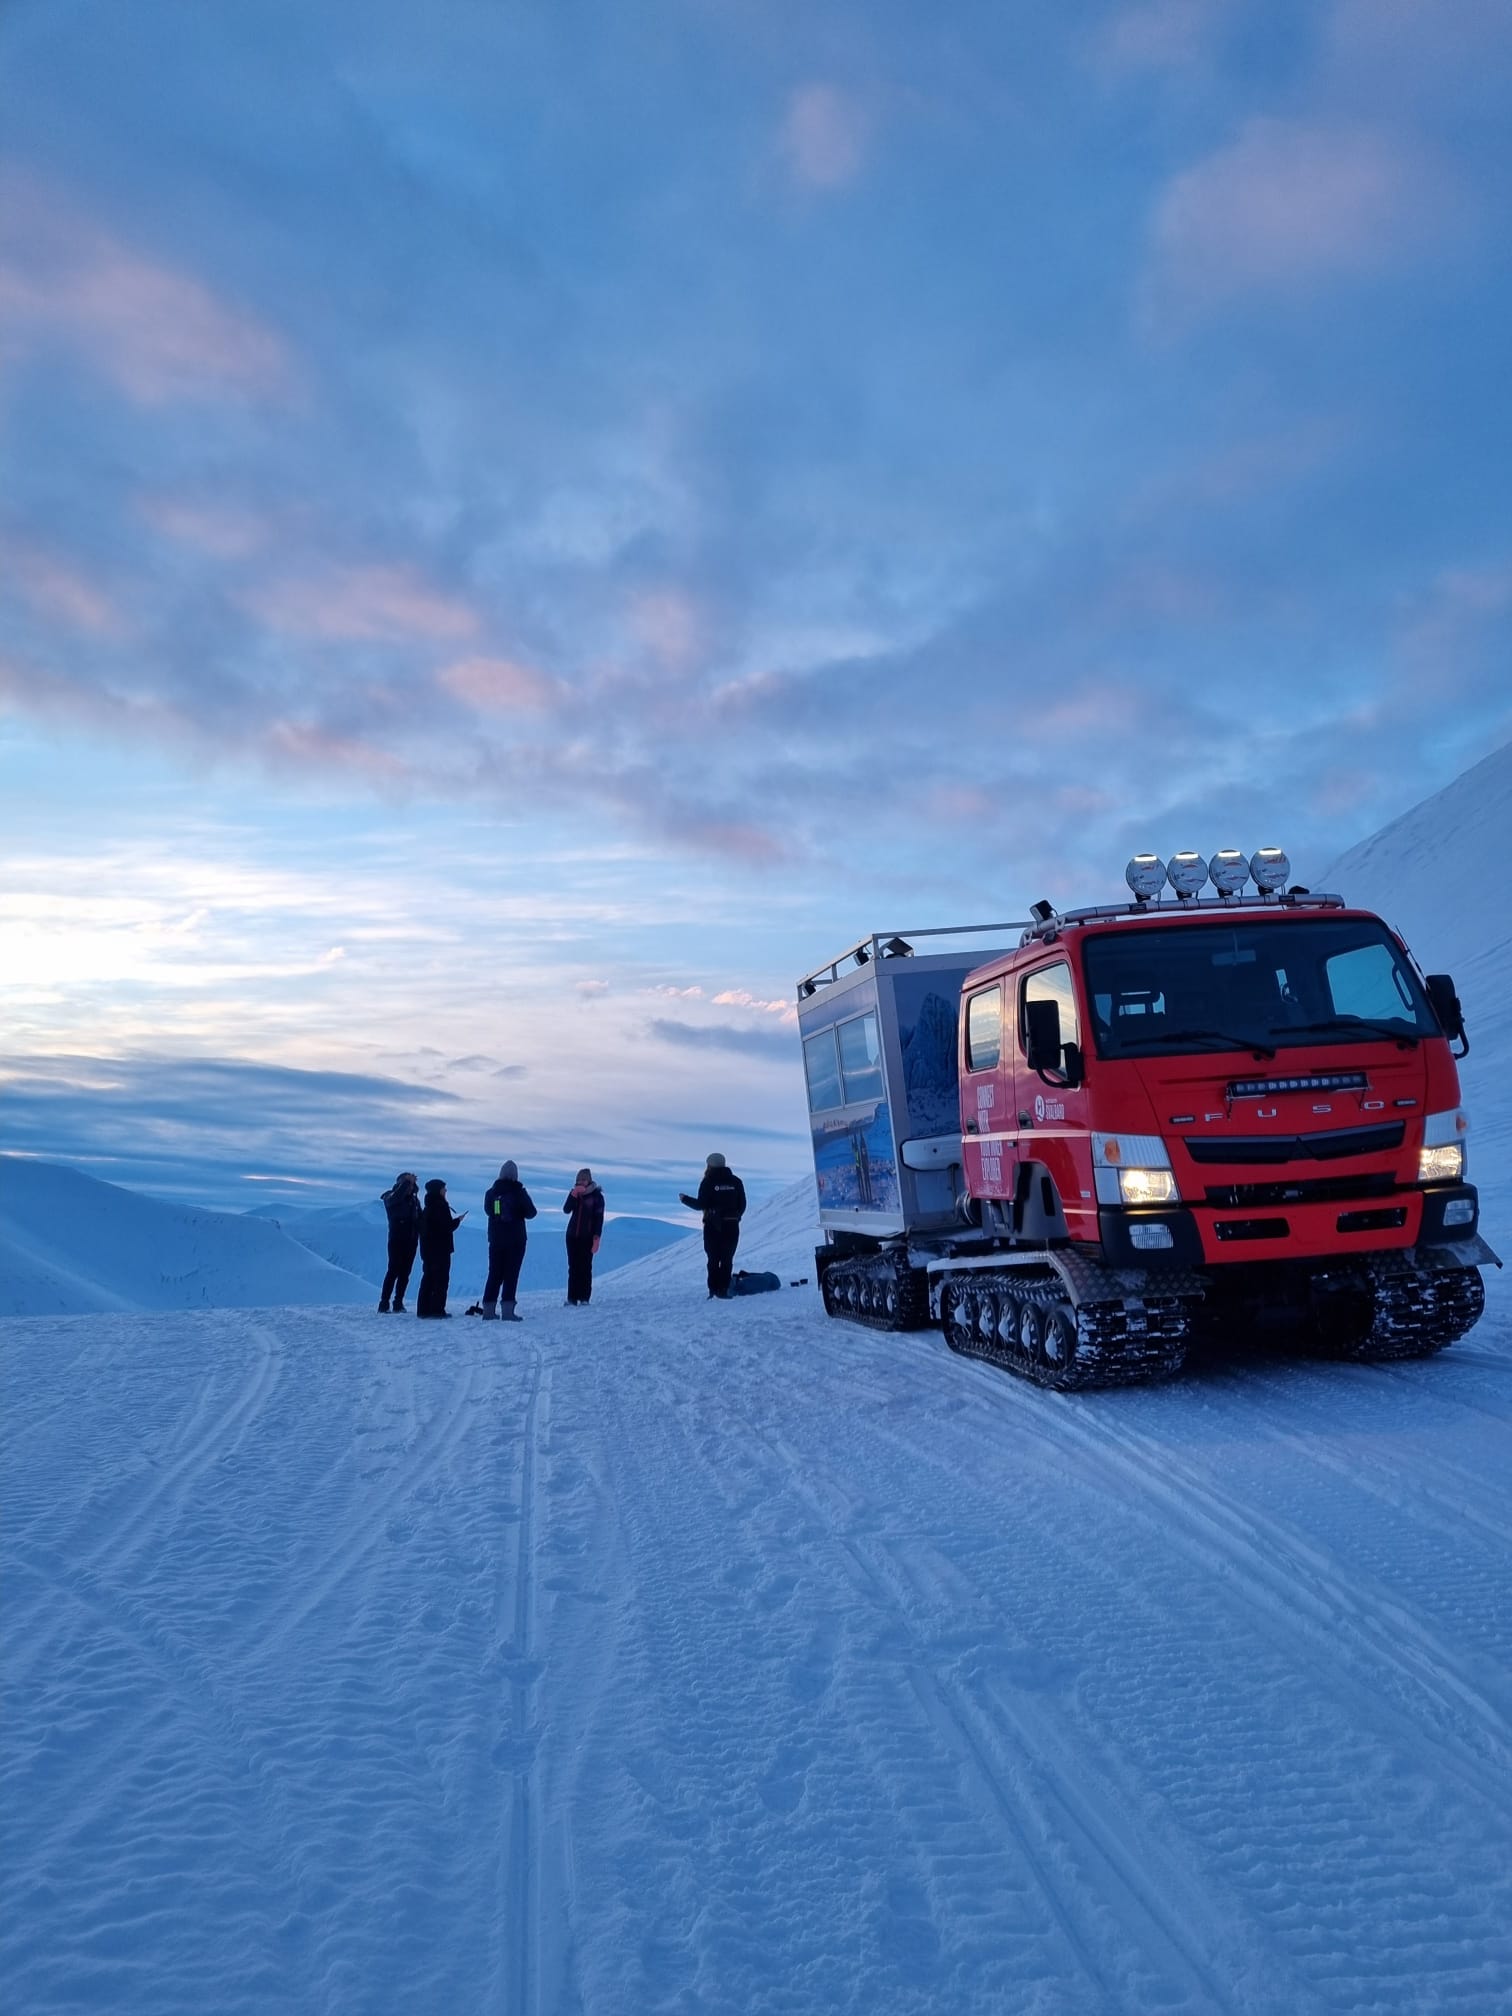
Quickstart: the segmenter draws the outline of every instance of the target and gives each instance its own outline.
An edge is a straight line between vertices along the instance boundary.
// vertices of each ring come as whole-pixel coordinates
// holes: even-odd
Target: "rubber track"
[[[1190,1330],[1190,1298],[1174,1295],[1086,1302],[1076,1307],[1077,1350],[1068,1364],[1046,1363],[1000,1335],[985,1339],[975,1318],[982,1295],[1009,1296],[1072,1312],[1072,1305],[1059,1279],[1027,1277],[1022,1270],[973,1271],[967,1280],[949,1282],[943,1291],[974,1311],[969,1326],[944,1318],[945,1339],[953,1350],[1000,1366],[1039,1385],[1065,1390],[1136,1383],[1175,1374],[1184,1363]],[[821,1293],[828,1315],[893,1333],[927,1327],[930,1321],[928,1276],[899,1254],[875,1253],[828,1263],[821,1275]]]
[[[1472,1328],[1484,1309],[1484,1284],[1478,1267],[1426,1270],[1381,1267],[1370,1270],[1374,1310],[1369,1330],[1359,1339],[1321,1342],[1316,1346],[1316,1355],[1359,1362],[1384,1362],[1428,1356],[1447,1347]]]
[[[820,1288],[827,1314],[889,1333],[926,1328],[930,1321],[928,1282],[925,1271],[910,1266],[903,1254],[880,1252],[828,1263],[820,1269]]]
[[[1182,1369],[1190,1336],[1192,1306],[1188,1298],[1174,1295],[1084,1303],[1073,1307],[1060,1281],[1053,1279],[1026,1280],[1020,1270],[974,1272],[968,1282],[950,1281],[943,1290],[943,1328],[947,1343],[957,1352],[996,1364],[1036,1384],[1058,1390],[1127,1385],[1170,1376]],[[1002,1338],[1000,1327],[991,1338],[983,1337],[977,1318],[983,1296],[1028,1301],[1075,1315],[1077,1348],[1068,1364],[1047,1363]],[[972,1313],[968,1323],[955,1320],[952,1304]]]

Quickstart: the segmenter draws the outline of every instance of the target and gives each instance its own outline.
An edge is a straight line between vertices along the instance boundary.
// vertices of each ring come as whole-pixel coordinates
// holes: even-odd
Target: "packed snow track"
[[[932,2012],[1499,2011],[1512,2003],[1511,1339],[1500,1286],[1479,1329],[1438,1359],[1381,1368],[1269,1360],[1199,1368],[1170,1385],[1080,1396],[1044,1392],[950,1352],[937,1331],[891,1336],[824,1319],[813,1287],[725,1305],[704,1303],[692,1254],[629,1269],[582,1311],[526,1301],[523,1326],[421,1323],[349,1309],[35,1318],[4,1324],[5,1850],[0,1953],[10,2009],[151,2011]]]

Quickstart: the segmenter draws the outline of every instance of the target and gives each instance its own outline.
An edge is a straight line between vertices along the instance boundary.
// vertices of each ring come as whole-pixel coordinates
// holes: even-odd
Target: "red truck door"
[[[964,1174],[969,1195],[980,1198],[1011,1198],[1014,1178],[1012,1072],[1005,1036],[1005,1003],[1009,990],[1007,981],[1001,977],[968,991],[962,1003],[960,1092]]]
[[[1060,1070],[1049,1073],[1052,1079],[1066,1074],[1066,1046],[1073,1044],[1085,1059],[1075,981],[1069,961],[1062,954],[1018,976],[1013,1014],[1014,1118],[1018,1132],[1018,1161],[1039,1165],[1050,1177],[1070,1235],[1079,1238],[1096,1237],[1096,1206],[1093,1191],[1089,1141],[1089,1097],[1085,1081],[1074,1087],[1049,1082],[1028,1065],[1026,1053],[1027,1006],[1034,1001],[1054,1001],[1058,1009],[1061,1046]],[[1048,1213],[1047,1200],[1040,1193],[1028,1201],[1038,1213]],[[1034,1228],[1026,1221],[1025,1234],[1035,1236]]]

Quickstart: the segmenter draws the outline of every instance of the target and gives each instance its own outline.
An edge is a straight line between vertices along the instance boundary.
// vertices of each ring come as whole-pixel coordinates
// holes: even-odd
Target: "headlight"
[[[1461,1109],[1450,1109],[1425,1116],[1423,1141],[1419,1157],[1418,1181],[1422,1183],[1463,1181],[1466,1171],[1466,1136],[1469,1125],[1468,1115]]]
[[[1464,1148],[1460,1143],[1448,1145],[1421,1148],[1419,1158],[1418,1179],[1419,1183],[1430,1183],[1463,1180],[1465,1161]]]
[[[1134,1167],[1120,1167],[1117,1173],[1121,1198],[1124,1204],[1134,1206],[1161,1204],[1177,1201],[1178,1194],[1174,1173],[1169,1169]]]

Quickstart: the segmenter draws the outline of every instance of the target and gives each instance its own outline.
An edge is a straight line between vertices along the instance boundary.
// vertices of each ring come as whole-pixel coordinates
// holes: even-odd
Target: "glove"
[[[598,1254],[600,1246],[600,1237],[594,1237],[592,1244],[592,1252],[595,1256]]]

